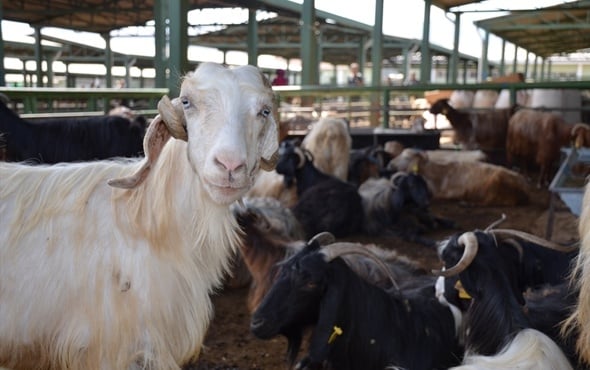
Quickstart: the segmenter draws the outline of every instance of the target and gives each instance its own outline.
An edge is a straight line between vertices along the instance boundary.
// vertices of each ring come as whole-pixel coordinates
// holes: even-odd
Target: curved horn
[[[145,158],[141,167],[132,175],[127,177],[116,179],[111,179],[107,182],[109,186],[126,189],[131,189],[136,187],[142,183],[147,177],[152,166],[157,160],[165,144],[171,136],[170,132],[159,114],[157,115],[150,124],[144,137],[143,147],[144,145]]]
[[[157,105],[158,111],[170,133],[174,138],[186,141],[188,140],[188,136],[182,103],[179,98],[176,98],[171,101],[165,94],[160,100]]]
[[[471,232],[466,232],[459,237],[457,241],[459,245],[463,245],[464,249],[463,254],[457,264],[447,269],[443,270],[432,270],[433,274],[441,276],[448,277],[456,275],[465,270],[471,263],[477,254],[478,250],[478,244],[477,239],[475,233]]]
[[[317,243],[321,246],[323,246],[331,244],[335,242],[336,241],[335,237],[332,233],[328,232],[323,232],[316,234],[314,237],[309,240],[308,244],[310,244],[317,241]]]
[[[571,252],[577,249],[577,246],[565,246],[552,242],[531,234],[516,230],[508,229],[495,229],[487,231],[493,235],[493,236],[499,239],[511,238],[515,237],[537,244],[546,248],[555,250],[561,252],[566,253]]]
[[[301,148],[297,147],[294,148],[294,153],[298,156],[299,160],[297,166],[297,168],[301,168],[305,165],[306,157],[305,153],[304,152]]]
[[[408,175],[408,173],[403,171],[399,171],[391,175],[390,180],[390,182],[393,188],[396,189],[397,189],[399,185],[395,182],[399,179],[404,176]]]
[[[395,279],[390,270],[377,255],[360,245],[362,244],[355,243],[339,242],[341,243],[333,243],[322,248],[320,253],[324,254],[326,262],[330,262],[336,258],[352,254],[362,255],[370,259],[388,276],[396,290],[400,289]]]
[[[502,213],[501,218],[495,221],[488,226],[484,231],[488,231],[494,228],[501,223],[507,219],[506,214]]]

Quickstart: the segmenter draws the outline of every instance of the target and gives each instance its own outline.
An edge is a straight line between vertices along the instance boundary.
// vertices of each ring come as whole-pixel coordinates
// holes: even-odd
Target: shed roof
[[[590,0],[580,0],[542,9],[534,9],[512,12],[506,16],[482,20],[475,23],[480,27],[524,49],[543,57],[555,54],[571,52],[590,47]],[[3,3],[3,19],[28,23],[33,26],[56,27],[89,32],[103,33],[129,26],[141,26],[154,18],[154,0],[12,0]],[[276,19],[263,21],[259,27],[261,42],[259,46],[262,52],[290,57],[296,57],[288,53],[299,53],[299,50],[290,51],[281,43],[270,44],[270,39],[279,33],[288,37],[291,33],[293,43],[298,43],[298,10],[301,5],[287,1],[251,0],[191,0],[189,4],[190,9],[241,7],[244,8],[253,7],[275,12],[280,15]],[[358,55],[358,47],[346,48],[347,43],[370,33],[371,27],[349,20],[339,19],[336,26],[322,25],[322,30],[326,35],[327,44],[323,56],[325,60],[335,63],[353,60],[353,56]],[[199,45],[218,47],[224,45],[237,47],[241,50],[241,43],[234,42],[240,35],[243,42],[245,25],[237,25],[200,37],[198,41]],[[460,6],[484,2],[481,0],[432,0],[432,4],[447,11],[460,11]],[[386,37],[384,48],[401,48],[404,38]],[[326,19],[326,15],[318,11],[317,16]]]

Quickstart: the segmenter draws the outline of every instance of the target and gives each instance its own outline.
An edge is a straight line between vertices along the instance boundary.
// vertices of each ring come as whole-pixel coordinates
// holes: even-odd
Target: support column
[[[500,65],[499,74],[502,76],[506,74],[505,69],[506,65],[505,60],[505,54],[506,40],[503,39],[502,41],[501,54]]]
[[[104,39],[106,44],[105,51],[105,65],[106,69],[105,82],[105,87],[110,88],[113,86],[112,79],[113,56],[110,43],[111,39],[110,37],[110,33],[106,33],[102,34],[103,39]]]
[[[247,41],[248,55],[248,64],[252,65],[257,66],[258,50],[258,25],[256,17],[257,12],[256,8],[249,8],[248,27]]]
[[[423,27],[423,31],[421,47],[421,61],[420,76],[419,80],[421,84],[426,84],[430,83],[431,79],[431,63],[430,44],[429,40],[430,22],[430,14],[431,10],[432,0],[424,0],[424,10]]]
[[[315,0],[304,0],[302,6],[301,22],[302,24],[300,32],[301,38],[301,52],[300,52],[302,64],[302,85],[317,85],[319,82],[319,63],[317,57],[317,42],[315,24]]]
[[[167,87],[168,76],[168,72],[166,67],[167,61],[166,49],[167,43],[167,37],[166,33],[167,27],[166,22],[168,18],[168,1],[164,0],[154,0],[155,34],[155,56],[154,60],[155,76],[155,88],[163,88]]]
[[[2,33],[2,28],[0,25],[0,86],[6,86],[6,79],[4,61],[4,39]],[[3,18],[3,4],[0,0],[0,24]]]
[[[170,37],[169,41],[170,49],[169,63],[170,73],[168,81],[168,88],[171,97],[178,97],[180,90],[180,78],[188,72],[188,59],[187,55],[188,43],[188,23],[187,19],[188,7],[188,0],[169,0],[169,21],[171,26],[169,28]]]
[[[372,70],[372,86],[381,86],[382,55],[383,34],[382,30],[383,24],[383,0],[375,0],[375,15],[373,31],[373,39],[371,52]]]
[[[480,67],[479,76],[480,82],[486,81],[489,75],[489,63],[488,58],[489,36],[489,31],[486,30],[484,36],[482,44],[482,49],[481,60],[479,65]]]
[[[458,73],[458,63],[459,45],[460,27],[460,23],[461,13],[455,13],[454,38],[453,48],[453,52],[449,61],[450,83],[457,83]]]
[[[34,27],[35,35],[35,48],[34,50],[36,65],[37,87],[43,87],[43,78],[42,63],[42,59],[41,28],[39,27]]]

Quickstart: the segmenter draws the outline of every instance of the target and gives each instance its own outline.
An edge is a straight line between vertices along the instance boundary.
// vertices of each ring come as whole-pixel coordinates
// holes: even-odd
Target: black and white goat
[[[568,294],[564,284],[556,292],[560,299],[544,302],[525,299],[524,289],[540,282],[537,276],[528,274],[527,263],[518,263],[528,259],[539,263],[540,259],[527,255],[530,246],[522,245],[520,239],[525,237],[525,233],[509,230],[494,230],[486,232],[477,231],[455,235],[440,245],[439,254],[447,269],[435,272],[448,279],[456,276],[469,301],[464,317],[462,335],[465,341],[465,357],[462,365],[455,369],[573,369],[565,353],[556,342],[559,322],[566,317],[568,309]],[[449,295],[456,294],[445,284],[445,300],[453,302]],[[563,344],[570,357],[572,353],[569,339],[564,339]],[[517,256],[515,260],[505,258],[509,249]],[[531,236],[533,241],[538,240]]]
[[[422,176],[414,173],[397,172],[388,179],[382,178],[369,178],[359,187],[358,191],[363,201],[364,217],[364,231],[369,235],[397,235],[406,240],[434,247],[436,241],[422,236],[423,232],[435,230],[441,227],[449,228],[454,226],[453,222],[433,215],[430,209],[430,201],[432,197],[427,184]]]
[[[284,335],[288,340],[288,357],[291,364],[295,362],[305,330],[314,326],[310,341],[308,353],[298,364],[298,369],[316,369],[325,364],[332,368],[342,370],[380,370],[388,368],[403,368],[415,370],[445,368],[456,362],[456,335],[454,319],[448,307],[438,302],[434,297],[432,287],[424,289],[431,293],[426,295],[422,289],[389,292],[366,281],[352,271],[340,256],[349,253],[367,253],[366,249],[359,248],[349,243],[333,243],[322,247],[316,239],[308,243],[304,249],[281,264],[281,269],[273,286],[253,315],[251,321],[251,332],[260,339],[270,339],[278,335]]]
[[[5,142],[6,161],[26,161],[31,164],[42,163],[51,164],[62,162],[87,161],[105,159],[116,157],[138,157],[143,155],[143,141],[147,124],[145,118],[140,116],[132,120],[118,115],[111,115],[83,118],[50,119],[42,121],[29,121],[21,118],[0,101],[0,133],[4,134]]]

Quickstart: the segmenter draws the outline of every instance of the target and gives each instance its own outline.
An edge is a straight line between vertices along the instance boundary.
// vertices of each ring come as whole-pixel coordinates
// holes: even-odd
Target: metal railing
[[[413,98],[424,98],[425,93],[435,90],[496,90],[509,89],[512,104],[516,103],[516,94],[518,90],[529,89],[569,89],[590,90],[590,81],[568,81],[558,82],[515,83],[443,84],[428,85],[360,87],[324,86],[282,86],[274,88],[281,103],[279,112],[283,118],[292,115],[310,115],[316,117],[327,111],[345,117],[351,122],[357,119],[366,120],[370,126],[396,127],[400,117],[406,117],[423,110],[413,109],[409,101]],[[104,114],[110,109],[113,101],[133,101],[133,110],[146,114],[155,114],[158,100],[164,95],[168,94],[168,89],[150,88],[22,88],[0,87],[0,93],[6,95],[20,114],[38,117],[49,116]],[[299,104],[293,104],[296,99]]]
[[[144,113],[155,113],[158,101],[164,95],[168,94],[168,89],[162,88],[44,88],[28,88],[0,87],[0,93],[6,96],[15,110],[24,117],[46,117],[106,114],[112,107],[112,102],[133,102],[134,110]]]

